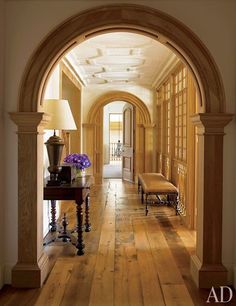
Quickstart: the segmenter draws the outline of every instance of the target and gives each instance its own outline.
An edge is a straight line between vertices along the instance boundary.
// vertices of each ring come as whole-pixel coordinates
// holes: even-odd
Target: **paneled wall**
[[[191,228],[195,228],[195,222],[196,212],[194,200],[195,168],[195,131],[190,118],[195,112],[196,104],[196,91],[189,70],[180,62],[157,88],[156,117],[157,148],[156,152],[157,160],[157,172],[161,172],[164,176],[178,187],[179,191],[179,197],[180,213],[183,218],[186,225]]]

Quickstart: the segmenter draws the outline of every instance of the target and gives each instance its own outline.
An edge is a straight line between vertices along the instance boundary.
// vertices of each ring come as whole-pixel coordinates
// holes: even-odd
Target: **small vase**
[[[80,169],[75,169],[75,179],[80,179],[80,178],[85,176],[85,171]]]
[[[76,179],[78,179],[82,177],[82,170],[80,169],[76,169],[75,178]]]

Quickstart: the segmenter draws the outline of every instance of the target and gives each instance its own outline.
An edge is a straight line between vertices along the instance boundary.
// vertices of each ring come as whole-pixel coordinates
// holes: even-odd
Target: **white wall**
[[[235,36],[236,20],[235,16],[236,4],[235,0],[176,0],[134,1],[124,0],[120,1],[108,0],[68,1],[64,0],[56,1],[37,1],[6,1],[7,15],[5,49],[6,54],[5,91],[5,151],[6,157],[3,163],[8,166],[4,175],[6,186],[5,210],[4,215],[5,222],[4,226],[8,229],[7,235],[2,241],[2,245],[5,250],[5,262],[15,262],[17,250],[17,138],[15,134],[16,127],[9,119],[7,112],[17,110],[19,86],[25,66],[31,55],[46,35],[59,23],[84,9],[102,4],[125,3],[138,3],[156,8],[174,16],[192,29],[205,44],[213,56],[221,72],[226,92],[227,103],[226,108],[228,112],[235,112],[236,90],[236,41]],[[236,262],[235,241],[236,228],[234,219],[236,218],[234,190],[236,186],[235,178],[236,168],[235,158],[236,148],[235,140],[236,136],[235,121],[227,127],[226,132],[224,150],[225,154],[224,161],[224,203],[223,226],[223,260],[231,272]],[[93,101],[92,96],[88,93],[86,98],[89,105]]]
[[[60,97],[60,68],[58,63],[56,66],[51,73],[51,74],[47,82],[44,94],[44,98],[42,99],[59,99]]]

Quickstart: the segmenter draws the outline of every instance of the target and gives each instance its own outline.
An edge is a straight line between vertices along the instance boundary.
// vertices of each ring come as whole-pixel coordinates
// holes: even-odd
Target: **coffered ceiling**
[[[95,85],[99,86],[106,85],[106,86],[133,85],[152,86],[158,76],[169,61],[174,55],[169,49],[157,41],[149,37],[137,34],[126,32],[116,32],[99,35],[83,42],[66,54],[66,59],[74,69],[85,86],[90,86]]]

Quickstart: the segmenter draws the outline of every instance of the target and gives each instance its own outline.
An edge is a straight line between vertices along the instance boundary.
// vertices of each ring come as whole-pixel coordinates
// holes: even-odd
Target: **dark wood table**
[[[58,186],[46,186],[47,180],[45,180],[44,189],[44,200],[51,200],[51,220],[50,227],[51,225],[50,232],[57,232],[56,213],[56,200],[74,200],[76,205],[76,214],[77,224],[76,228],[77,234],[77,240],[75,245],[77,249],[77,255],[84,255],[83,230],[83,211],[82,206],[85,202],[85,231],[89,232],[91,228],[89,221],[90,187],[93,183],[93,176],[85,176],[75,180],[71,183],[65,183]]]

